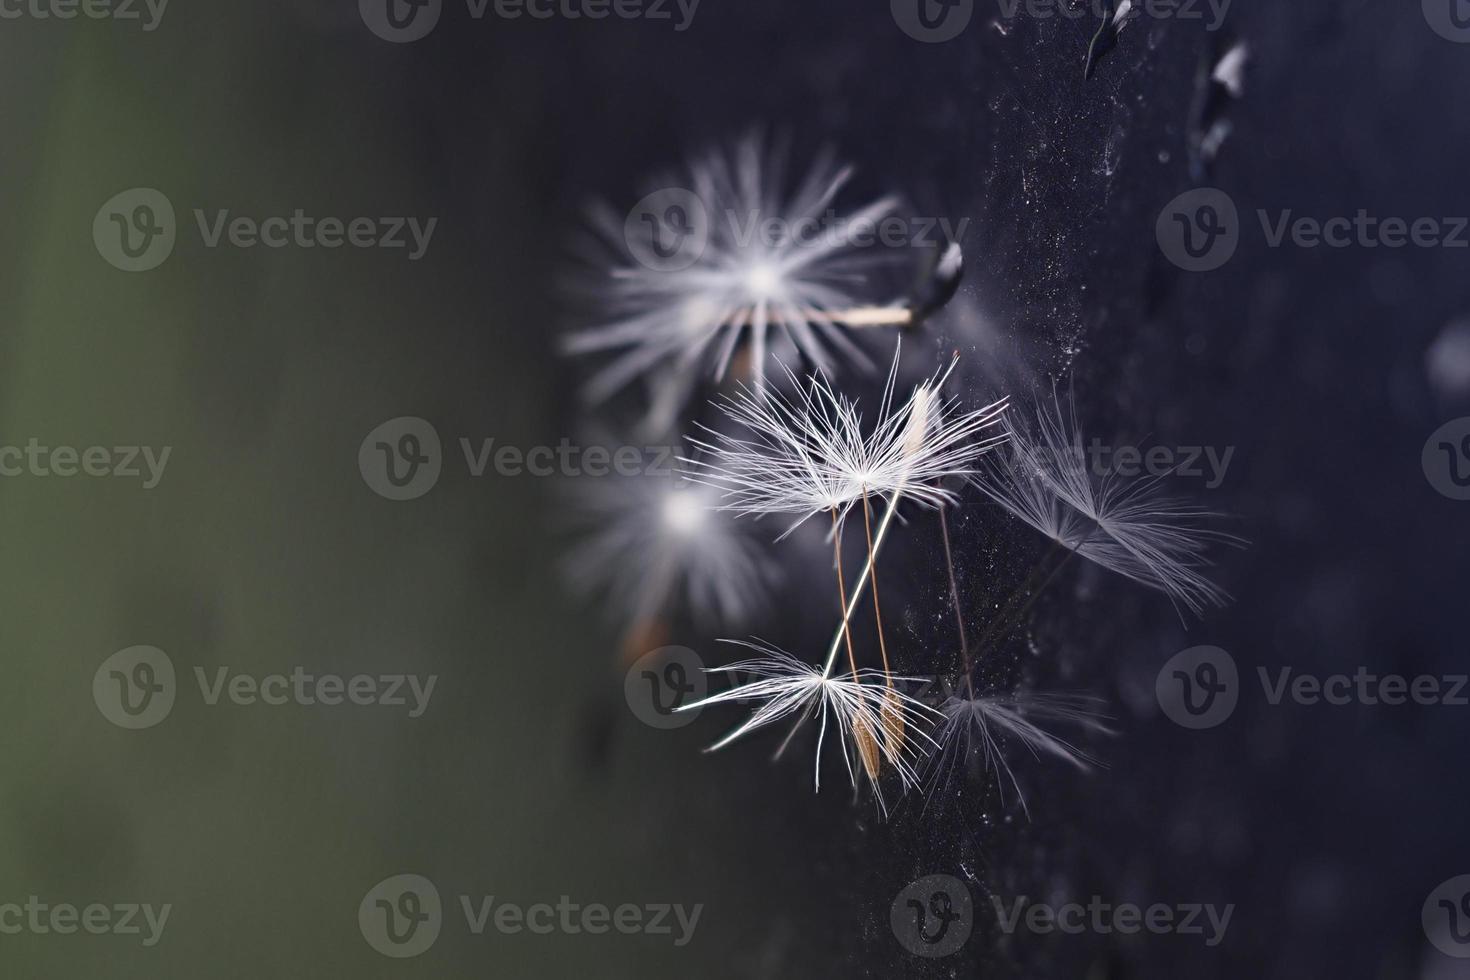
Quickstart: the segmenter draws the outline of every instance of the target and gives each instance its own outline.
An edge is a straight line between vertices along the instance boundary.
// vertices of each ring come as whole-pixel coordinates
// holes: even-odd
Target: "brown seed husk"
[[[884,693],[880,716],[885,742],[890,757],[898,758],[904,748],[905,724],[900,698],[896,691],[890,687]]]
[[[871,724],[864,713],[855,718],[853,724],[853,734],[860,758],[870,780],[877,782],[881,764],[880,749]]]

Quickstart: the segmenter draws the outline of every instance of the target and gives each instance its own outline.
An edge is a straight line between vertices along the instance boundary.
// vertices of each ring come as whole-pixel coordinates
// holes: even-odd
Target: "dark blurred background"
[[[350,0],[172,5],[158,23],[20,16],[3,22],[0,443],[173,446],[165,479],[149,492],[128,479],[0,479],[6,572],[0,611],[9,675],[0,702],[0,901],[172,903],[157,946],[120,936],[0,934],[0,975],[20,977],[727,977],[1450,978],[1470,971],[1426,940],[1420,907],[1442,881],[1470,871],[1463,773],[1470,707],[1268,705],[1254,671],[1463,673],[1470,505],[1436,493],[1419,461],[1430,432],[1470,410],[1461,319],[1470,315],[1470,252],[1441,248],[1269,249],[1253,214],[1467,216],[1470,47],[1439,35],[1417,3],[1236,0],[1220,33],[1168,18],[1134,23],[1084,79],[1095,20],[1012,18],[982,0],[955,40],[923,44],[901,31],[888,4],[704,0],[685,32],[672,21],[473,18],[453,1],[426,38],[398,45],[373,35]],[[1106,440],[1236,448],[1220,487],[1185,486],[1251,544],[1221,557],[1232,606],[1183,623],[1167,600],[1085,567],[1070,568],[988,674],[997,683],[1102,697],[1118,736],[1084,743],[1102,765],[1089,773],[1013,754],[1029,815],[992,775],[882,820],[838,778],[812,794],[809,744],[772,766],[773,738],[702,756],[740,712],[719,708],[674,733],[642,726],[623,702],[618,630],[563,585],[560,498],[537,478],[471,478],[457,459],[457,438],[552,446],[585,424],[576,368],[557,355],[568,243],[590,198],[631,206],[646,176],[757,125],[781,128],[802,157],[828,143],[858,165],[855,200],[898,187],[926,213],[970,218],[962,293],[908,348],[925,369],[956,348],[967,356],[966,398],[1071,385],[1086,432]],[[254,672],[437,673],[439,686],[422,718],[384,709],[207,705],[191,690],[194,667]],[[429,251],[203,248],[191,209],[440,218]],[[469,935],[454,906],[460,894],[519,902],[704,903],[694,941],[680,949],[662,936]],[[1236,905],[1227,937],[1002,934],[989,896]],[[897,658],[912,674],[950,670],[956,659],[934,520],[918,517],[890,555]],[[1153,679],[1169,657],[1197,643],[1228,649],[1247,680],[1238,710],[1219,728],[1189,732],[1160,713]],[[1240,251],[1218,271],[1187,274],[1165,261],[1153,231],[1161,208],[1200,183],[1226,190],[1244,217]],[[110,654],[138,643],[166,650],[181,677],[179,700],[164,723],[138,732],[110,725],[90,696],[93,674]],[[380,957],[358,932],[357,905],[377,882],[404,872],[434,880],[447,906],[442,937],[414,960]],[[964,880],[976,901],[975,934],[959,954],[931,962],[910,956],[889,927],[889,903],[912,880],[937,872]],[[355,460],[366,433],[399,415],[427,418],[446,442],[444,476],[422,499],[393,503],[366,487]],[[179,211],[179,243],[159,269],[128,275],[100,258],[90,230],[103,201],[134,186],[160,189]],[[971,500],[955,517],[958,572],[967,593],[1019,584],[1040,549],[1034,537]],[[1243,97],[1217,109],[1233,128],[1208,170],[1190,172],[1200,73],[1239,40],[1251,47]],[[833,618],[792,591],[754,631],[796,651],[823,644]],[[713,637],[683,629],[673,639],[720,663]]]

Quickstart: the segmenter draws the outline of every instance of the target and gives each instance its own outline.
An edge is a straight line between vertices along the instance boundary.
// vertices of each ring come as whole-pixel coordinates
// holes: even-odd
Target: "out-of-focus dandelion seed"
[[[1033,424],[1020,424],[1013,414],[1007,421],[1010,437],[1008,449],[985,460],[975,485],[1004,510],[1053,540],[1055,546],[1166,595],[1176,604],[1199,616],[1206,605],[1223,606],[1230,596],[1207,577],[1209,547],[1219,544],[1243,546],[1243,539],[1202,525],[1225,515],[1160,494],[1161,475],[1126,480],[1112,472],[1092,474],[1072,407],[1065,412],[1055,394],[1049,407],[1037,404]]]
[[[1230,96],[1237,99],[1241,97],[1244,91],[1244,69],[1249,60],[1250,52],[1248,44],[1242,41],[1230,47],[1211,72],[1211,80],[1223,86]]]
[[[786,343],[815,368],[830,373],[840,361],[867,367],[868,359],[847,334],[856,327],[901,325],[913,319],[911,309],[872,306],[873,271],[909,261],[899,249],[866,247],[850,230],[872,227],[898,209],[898,197],[889,194],[840,215],[834,204],[854,172],[823,151],[795,187],[787,186],[785,150],[751,135],[727,151],[709,152],[664,184],[690,200],[642,224],[628,222],[606,205],[593,210],[590,221],[604,257],[611,248],[612,264],[590,290],[606,320],[567,336],[563,349],[574,355],[610,355],[610,359],[589,381],[585,392],[591,401],[601,401],[641,378],[656,382],[658,409],[666,413],[686,402],[701,374],[721,380],[742,343],[748,348],[753,390],[764,389],[767,356]],[[664,232],[678,232],[671,240],[692,248],[688,263],[673,269],[641,259],[645,251],[662,256]],[[664,228],[665,214],[680,214],[676,228]]]
[[[1243,96],[1245,89],[1245,71],[1251,57],[1250,46],[1245,41],[1236,41],[1228,46],[1221,56],[1217,46],[1202,59],[1198,73],[1190,115],[1188,138],[1191,177],[1198,182],[1204,180],[1224,144],[1233,132],[1233,124],[1228,116],[1229,107]]]
[[[1448,406],[1470,397],[1470,319],[1458,319],[1446,325],[1431,344],[1425,354],[1424,363],[1426,374],[1431,388],[1442,405]]]
[[[1105,14],[1097,31],[1094,35],[1088,49],[1084,70],[1084,78],[1091,78],[1098,63],[1104,55],[1114,47],[1118,38],[1136,16],[1133,0],[1117,0],[1110,13]]]
[[[976,696],[972,693],[948,697],[939,708],[942,718],[932,738],[936,747],[927,769],[927,787],[931,796],[939,788],[948,784],[955,771],[977,755],[987,770],[993,769],[1012,785],[1025,811],[1030,814],[1004,749],[1013,741],[1036,757],[1050,756],[1084,771],[1097,763],[1070,742],[1049,730],[1050,726],[1073,725],[1085,733],[1105,735],[1113,734],[1099,710],[1102,702],[1088,697],[1065,695],[1021,694]]]
[[[719,510],[716,492],[670,473],[656,475],[581,476],[570,486],[569,495],[575,521],[584,531],[567,564],[569,579],[584,592],[604,595],[616,619],[632,631],[643,631],[663,619],[681,600],[697,621],[708,624],[741,622],[767,602],[778,569],[765,553],[765,543],[749,528]]]

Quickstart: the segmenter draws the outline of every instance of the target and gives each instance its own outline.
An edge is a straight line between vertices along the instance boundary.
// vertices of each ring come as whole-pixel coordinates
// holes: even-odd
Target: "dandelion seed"
[[[880,717],[885,743],[891,752],[901,752],[905,744],[905,733],[906,725],[898,693],[893,688],[888,668],[885,662],[884,678],[890,678],[887,682],[887,688],[884,692],[883,705]]]
[[[876,312],[858,293],[872,289],[875,270],[906,261],[895,249],[859,249],[847,233],[812,234],[825,221],[841,229],[870,227],[896,211],[899,199],[889,194],[839,217],[833,204],[852,176],[852,168],[837,165],[829,153],[822,153],[794,189],[784,185],[785,160],[779,148],[768,150],[759,137],[748,137],[728,152],[709,152],[669,185],[686,187],[698,202],[708,242],[687,267],[670,271],[640,263],[625,235],[625,221],[608,207],[592,213],[593,231],[618,258],[593,293],[599,308],[610,311],[607,321],[569,335],[563,346],[572,355],[611,354],[611,360],[590,379],[585,393],[596,402],[647,376],[662,375],[660,396],[666,404],[686,401],[701,374],[722,379],[739,344],[748,344],[753,389],[764,389],[767,356],[783,341],[816,368],[830,373],[840,361],[868,367],[868,359],[847,334],[849,328],[909,321],[913,316],[896,307],[890,315]],[[778,235],[762,233],[768,226],[786,230]]]
[[[1090,80],[1100,59],[1114,47],[1119,37],[1126,28],[1138,15],[1134,8],[1133,0],[1119,0],[1109,14],[1104,16],[1088,48],[1083,76]]]
[[[975,411],[961,412],[957,400],[939,394],[958,361],[919,386],[901,408],[892,407],[898,360],[895,355],[875,424],[867,435],[856,403],[835,392],[825,377],[817,373],[807,378],[794,398],[775,393],[763,398],[745,388],[718,403],[735,430],[746,434],[710,430],[711,441],[689,440],[703,451],[702,459],[691,460],[692,478],[722,491],[722,507],[744,515],[785,514],[798,517],[793,528],[818,513],[835,511],[843,516],[867,495],[889,498],[900,491],[929,508],[953,502],[955,496],[941,485],[943,480],[975,474],[976,461],[1005,438],[1001,423],[1007,403],[1003,400]]]
[[[586,533],[571,555],[567,570],[573,583],[585,592],[604,594],[618,619],[637,628],[666,613],[680,599],[702,623],[730,623],[744,620],[768,600],[776,571],[759,537],[717,508],[718,495],[708,488],[668,475],[582,477],[570,488],[571,503]]]
[[[870,712],[860,707],[853,721],[853,735],[858,754],[870,782],[876,785],[879,779],[881,764],[878,743],[874,735]],[[892,751],[892,744],[885,738],[885,751]]]
[[[1090,734],[1112,735],[1098,709],[1101,701],[1083,696],[1027,694],[969,696],[946,698],[939,709],[942,719],[933,736],[938,748],[931,757],[928,769],[929,794],[948,782],[956,769],[977,755],[987,770],[995,769],[1013,788],[1027,814],[1026,802],[1004,750],[1008,742],[1015,741],[1035,757],[1050,756],[1084,771],[1097,763],[1071,743],[1043,726],[1073,725]]]
[[[1114,473],[1097,476],[1091,474],[1073,410],[1064,413],[1055,395],[1051,411],[1038,404],[1034,426],[1024,426],[1009,418],[1009,449],[986,460],[975,483],[991,500],[1062,547],[1116,573],[1167,595],[1178,609],[1181,605],[1199,616],[1206,605],[1225,606],[1230,596],[1205,575],[1211,564],[1205,554],[1212,544],[1244,545],[1242,539],[1200,525],[1224,515],[1160,494],[1160,475],[1127,482]]]
[[[1233,124],[1228,117],[1232,104],[1244,96],[1246,69],[1251,57],[1251,49],[1246,42],[1238,41],[1231,44],[1217,60],[1218,47],[1203,57],[1197,74],[1196,85],[1189,116],[1188,140],[1191,176],[1197,183],[1206,179],[1210,168],[1233,131]]]
[[[1250,47],[1244,42],[1239,42],[1230,47],[1211,72],[1211,81],[1222,86],[1232,98],[1238,99],[1244,94],[1244,76],[1245,68],[1250,58]]]
[[[716,751],[754,732],[793,717],[819,720],[814,786],[821,789],[821,752],[829,727],[834,728],[844,745],[850,745],[858,763],[856,767],[845,749],[842,755],[850,778],[857,787],[859,768],[872,784],[881,807],[887,811],[879,780],[883,765],[894,768],[904,789],[918,785],[918,768],[924,753],[937,747],[924,731],[938,715],[925,704],[886,685],[887,679],[878,671],[862,670],[839,677],[762,642],[728,641],[756,652],[759,658],[709,670],[745,679],[740,685],[679,709],[692,710],[723,703],[757,703],[753,715],[709,749]],[[885,711],[905,725],[915,736],[899,744],[877,737],[878,723]]]

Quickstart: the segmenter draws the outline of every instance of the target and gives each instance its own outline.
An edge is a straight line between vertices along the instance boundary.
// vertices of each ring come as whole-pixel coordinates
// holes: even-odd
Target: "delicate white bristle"
[[[722,491],[722,507],[744,514],[796,514],[798,524],[821,512],[835,512],[840,516],[865,497],[890,497],[900,492],[924,505],[935,507],[955,501],[941,481],[974,473],[977,460],[1005,438],[1001,423],[1006,404],[1003,400],[971,412],[960,411],[956,402],[938,395],[955,364],[916,388],[910,399],[896,410],[892,403],[898,360],[896,356],[875,423],[867,429],[856,403],[837,393],[823,376],[815,374],[802,383],[791,377],[799,392],[791,398],[774,392],[763,397],[746,389],[719,403],[733,431],[712,431],[710,441],[690,440],[704,451],[702,458],[690,460],[694,478]]]
[[[767,603],[778,571],[759,536],[718,509],[718,495],[710,489],[670,475],[579,477],[568,492],[573,519],[584,531],[572,553],[567,572],[573,584],[585,592],[605,597],[615,620],[632,625],[669,612],[676,602],[682,602],[699,622],[734,624],[744,620]]]
[[[853,173],[824,152],[794,189],[782,181],[787,161],[752,136],[727,150],[708,153],[662,186],[692,194],[703,214],[707,241],[685,268],[654,268],[641,262],[626,237],[629,230],[621,215],[604,205],[593,212],[593,228],[611,262],[588,288],[589,298],[605,315],[603,322],[571,333],[562,343],[566,353],[609,358],[585,385],[589,401],[600,401],[641,380],[658,388],[659,397],[650,410],[650,429],[670,426],[701,378],[723,379],[740,345],[746,345],[751,388],[762,390],[769,361],[784,347],[827,373],[843,362],[870,367],[868,359],[846,334],[845,313],[855,309],[868,316],[870,300],[858,296],[873,269],[903,261],[894,250],[860,248],[842,234],[806,234],[817,221],[858,228],[876,224],[896,211],[899,198],[886,195],[844,214],[833,205]],[[767,226],[789,230],[780,236],[761,233]]]
[[[1088,697],[1023,694],[973,696],[950,696],[939,708],[942,719],[932,737],[939,747],[929,762],[927,779],[929,794],[947,785],[955,770],[977,753],[987,769],[995,769],[1004,782],[1010,782],[1025,810],[1025,798],[1004,751],[1008,742],[1014,741],[1034,756],[1049,755],[1083,771],[1096,763],[1068,741],[1048,729],[1055,725],[1073,725],[1091,734],[1111,734],[1098,710],[1101,702]]]
[[[1175,603],[1198,615],[1206,605],[1224,606],[1230,596],[1207,577],[1207,549],[1214,544],[1242,544],[1238,538],[1200,525],[1221,514],[1161,495],[1158,475],[1127,481],[1113,473],[1091,474],[1075,418],[1054,396],[1050,408],[1038,404],[1033,425],[1022,425],[1010,417],[1010,451],[988,459],[975,483],[996,504],[1061,545],[1107,569],[1166,594]]]
[[[876,726],[879,718],[900,719],[907,736],[901,740],[874,737],[869,744],[883,765],[893,768],[904,791],[919,784],[919,764],[939,746],[927,734],[937,716],[934,710],[889,684],[912,679],[886,677],[879,672],[867,670],[835,676],[763,642],[726,641],[755,651],[758,658],[707,671],[714,674],[727,674],[745,682],[680,709],[692,710],[723,703],[753,703],[757,706],[749,718],[710,748],[716,751],[752,733],[793,717],[802,722],[816,717],[819,723],[813,787],[821,789],[821,751],[830,724],[844,744],[843,757],[851,784],[858,786],[860,772],[870,780],[881,808],[888,809],[881,786],[855,757],[857,732],[863,725]]]

